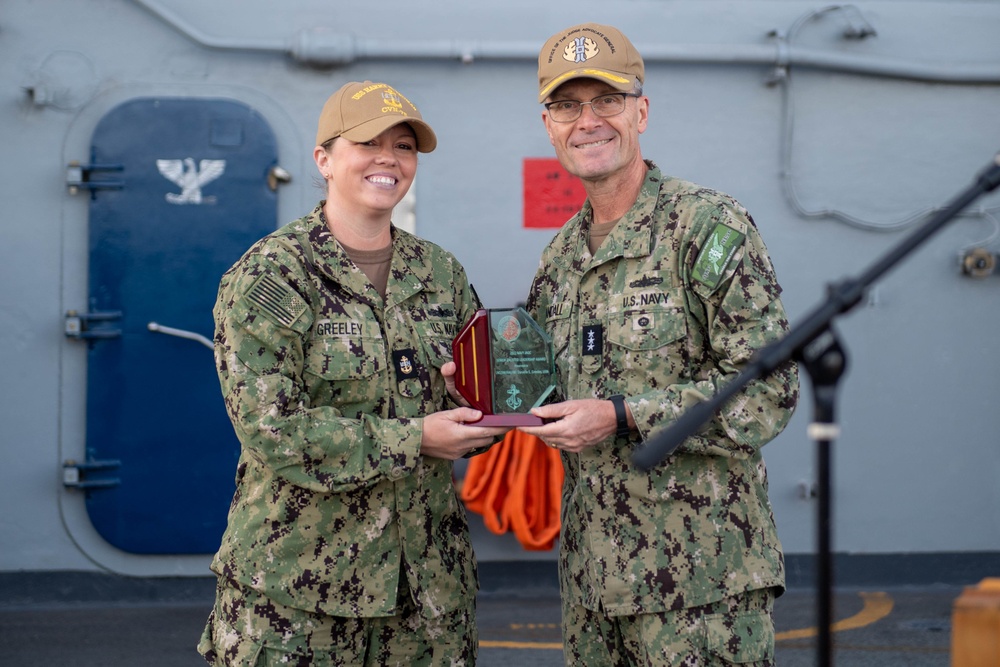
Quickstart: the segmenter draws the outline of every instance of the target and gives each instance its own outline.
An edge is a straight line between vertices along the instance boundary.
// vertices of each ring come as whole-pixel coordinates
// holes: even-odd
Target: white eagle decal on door
[[[182,160],[178,159],[159,159],[155,161],[160,174],[182,188],[180,193],[168,193],[164,196],[168,202],[175,204],[207,204],[215,202],[215,197],[203,197],[201,191],[202,186],[216,179],[223,174],[225,167],[225,160],[216,160],[202,159],[196,166],[194,159],[189,157]]]

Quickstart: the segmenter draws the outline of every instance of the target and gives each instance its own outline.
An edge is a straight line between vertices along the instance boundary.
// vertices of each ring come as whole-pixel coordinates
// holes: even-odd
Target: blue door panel
[[[213,338],[212,310],[220,276],[253,242],[276,227],[276,194],[268,186],[268,172],[277,162],[276,141],[266,121],[250,107],[232,100],[187,98],[143,98],[131,100],[110,111],[95,128],[92,144],[92,164],[117,166],[94,177],[124,182],[121,189],[95,189],[89,213],[89,307],[92,312],[121,311],[122,317],[93,326],[121,330],[121,336],[88,342],[87,451],[89,460],[118,461],[118,466],[88,473],[88,480],[115,479],[117,485],[88,489],[86,504],[94,528],[111,544],[127,552],[145,554],[212,553],[218,548],[232,494],[239,446],[225,412],[211,349],[196,340],[150,331],[149,323]]]

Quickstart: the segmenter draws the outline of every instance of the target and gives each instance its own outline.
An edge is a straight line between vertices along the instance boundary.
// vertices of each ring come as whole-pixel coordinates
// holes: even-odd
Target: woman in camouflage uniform
[[[384,83],[351,82],[328,99],[319,120],[314,159],[325,182],[326,197],[310,214],[261,239],[223,276],[214,313],[216,360],[226,406],[242,446],[227,529],[211,567],[218,576],[217,600],[198,649],[213,665],[474,665],[476,657],[475,599],[477,578],[465,515],[452,483],[452,460],[493,443],[505,430],[464,425],[482,416],[477,410],[452,403],[441,372],[450,361],[450,340],[479,307],[462,267],[449,252],[392,226],[391,213],[414,181],[418,152],[432,152],[437,138],[409,99]]]

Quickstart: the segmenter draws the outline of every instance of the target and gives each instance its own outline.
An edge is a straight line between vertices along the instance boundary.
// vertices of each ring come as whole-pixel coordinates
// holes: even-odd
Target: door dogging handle
[[[122,334],[121,329],[109,328],[90,329],[91,322],[106,322],[121,319],[122,311],[91,312],[81,313],[75,310],[70,310],[65,313],[64,333],[65,337],[86,340],[119,338]]]
[[[90,471],[115,470],[121,467],[121,460],[94,460],[88,458],[84,463],[69,459],[63,462],[63,485],[68,488],[75,488],[89,490],[100,488],[110,488],[121,485],[121,478],[113,478],[90,480],[84,478],[85,474]]]
[[[197,333],[180,329],[164,326],[154,322],[149,322],[146,327],[150,331],[183,338],[196,341],[209,348],[214,350],[214,345],[209,339],[202,335]]]

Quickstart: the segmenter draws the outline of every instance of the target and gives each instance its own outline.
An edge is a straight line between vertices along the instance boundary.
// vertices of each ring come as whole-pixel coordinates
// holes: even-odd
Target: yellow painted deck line
[[[548,642],[544,643],[530,642],[504,641],[480,641],[479,648],[503,648],[526,649],[550,649],[561,650],[563,647],[561,642]]]
[[[867,593],[863,592],[859,594],[864,600],[864,605],[861,611],[849,618],[831,624],[831,632],[836,632],[863,627],[871,624],[885,617],[892,611],[894,603],[891,597],[883,592]],[[819,635],[816,627],[807,628],[776,633],[775,641],[813,637]]]
[[[892,611],[894,603],[891,597],[883,592],[866,593],[862,592],[860,596],[864,601],[864,607],[855,615],[832,624],[830,632],[838,632],[867,626],[885,617]],[[550,650],[561,650],[563,647],[561,642],[479,641],[480,648],[545,649]],[[807,638],[817,636],[819,630],[815,627],[807,628],[776,633],[775,641]]]

